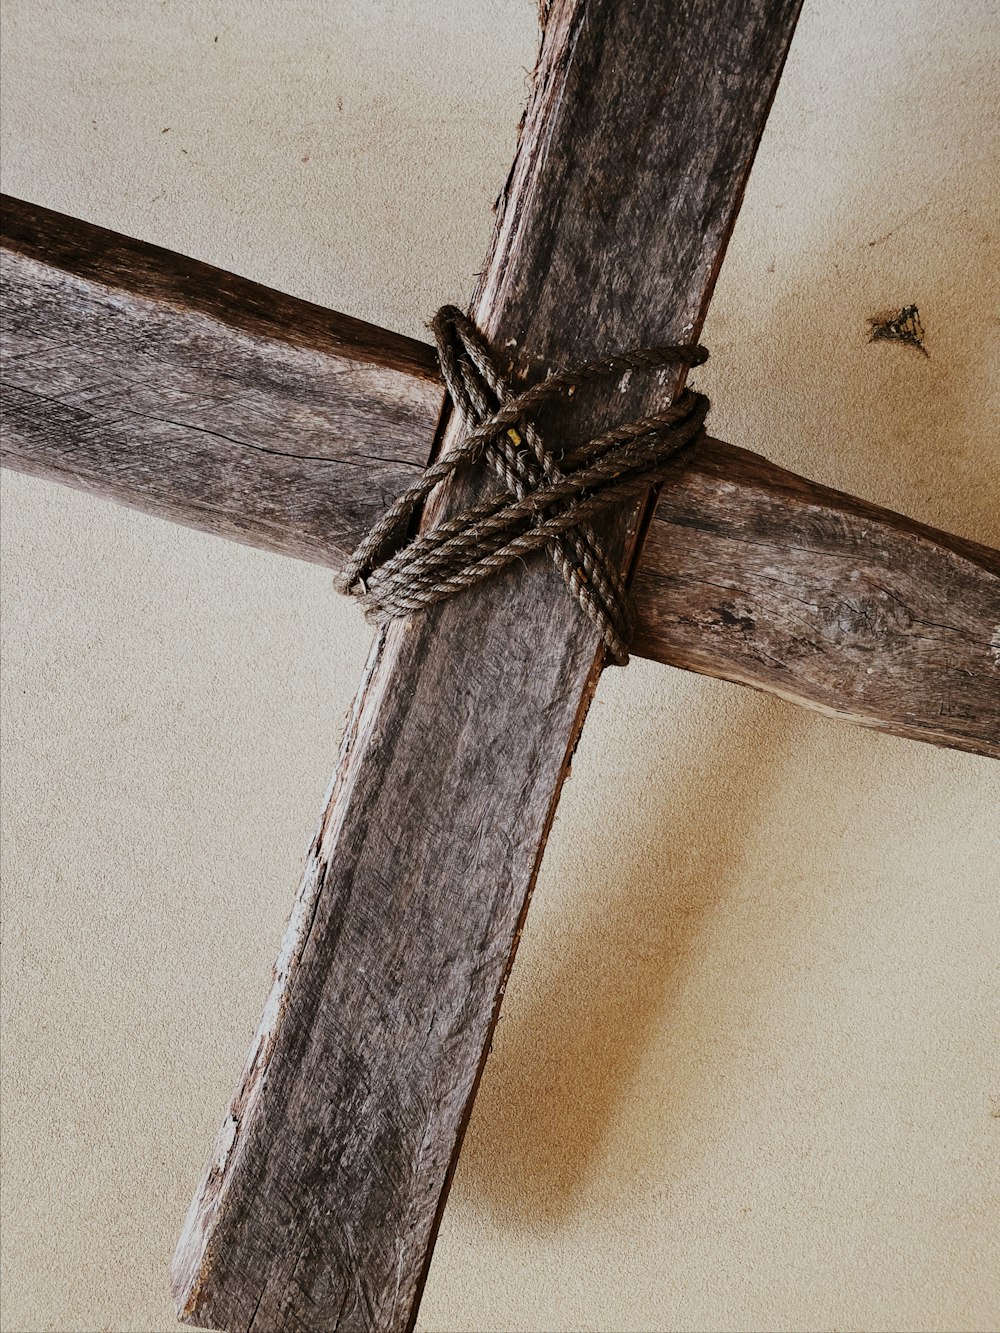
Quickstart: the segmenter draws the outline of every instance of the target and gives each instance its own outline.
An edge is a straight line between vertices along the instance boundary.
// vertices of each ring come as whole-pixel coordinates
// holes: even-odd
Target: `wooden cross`
[[[440,1215],[558,794],[601,666],[594,632],[547,561],[538,559],[428,613],[379,632],[344,739],[339,769],[309,857],[260,1030],[179,1244],[174,1282],[182,1319],[229,1330],[412,1328]],[[458,428],[447,421],[435,446],[443,395],[430,349],[154,248],[11,199],[4,219],[5,462],[208,530],[339,568],[370,524]],[[696,339],[795,23],[798,0],[705,0],[696,4],[558,0],[545,7],[545,37],[521,139],[473,312],[518,380],[629,344]],[[998,756],[997,684],[1000,555],[781,471],[759,456],[712,440],[680,461],[654,505],[608,522],[602,536],[632,576],[638,654],[746,683],[886,731]],[[617,386],[589,404],[588,433],[645,410],[648,385]],[[479,483],[466,478],[434,502],[425,523],[461,505]],[[97,365],[115,393],[87,393]]]

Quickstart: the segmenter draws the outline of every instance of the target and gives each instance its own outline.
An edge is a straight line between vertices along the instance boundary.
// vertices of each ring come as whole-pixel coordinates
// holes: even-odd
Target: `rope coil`
[[[631,625],[627,591],[617,568],[608,560],[591,525],[596,516],[640,494],[664,476],[667,465],[679,451],[703,437],[709,402],[705,395],[686,388],[661,411],[608,430],[565,456],[546,446],[532,417],[545,403],[584,384],[620,377],[627,372],[703,365],[708,351],[697,345],[645,347],[558,371],[520,393],[513,392],[476,325],[455,306],[444,306],[431,322],[445,385],[467,429],[461,442],[428,468],[388,509],[352,554],[339,585],[363,604],[367,617],[379,623],[425,609],[469,587],[541,547],[546,547],[574,597],[599,630],[610,662],[626,664]],[[500,480],[503,490],[406,542],[407,532],[417,510],[433,489],[464,465],[483,458]]]

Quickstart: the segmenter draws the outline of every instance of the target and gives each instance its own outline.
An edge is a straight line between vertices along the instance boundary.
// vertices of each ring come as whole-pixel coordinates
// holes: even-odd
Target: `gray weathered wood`
[[[443,398],[432,348],[313,305],[201,263],[15,199],[2,199],[3,465],[53,478],[196,527],[303,558],[338,564],[426,461]]]
[[[5,200],[0,238],[4,276],[0,299],[4,351],[2,460],[6,465],[90,489],[148,511],[338,569],[376,511],[406,486],[430,453],[442,395],[431,349],[164,251],[17,200]],[[995,755],[998,746],[996,628],[1000,620],[996,553],[793,476],[746,451],[715,443],[685,455],[655,511],[638,564],[634,587],[640,655],[753,686],[862,724],[927,741]],[[226,381],[226,432],[220,434],[217,384]]]
[[[379,635],[345,738],[331,799],[314,842],[257,1040],[184,1228],[173,1271],[179,1312],[190,1323],[237,1331],[412,1328],[443,1201],[567,763],[599,672],[595,636],[544,557]],[[797,0],[624,3],[619,0],[555,0],[515,163],[501,202],[497,236],[473,313],[521,377],[631,342],[687,339],[701,321],[797,15]],[[587,431],[651,401],[637,384],[621,395],[615,386],[587,403]],[[630,545],[631,514],[606,524],[610,548],[624,556]],[[464,478],[434,506],[448,513],[471,493]]]
[[[662,488],[633,583],[637,622],[634,652],[677,666],[747,684],[838,717],[894,734],[1000,757],[1000,553],[803,479],[755,454],[710,440],[684,461],[683,470]]]

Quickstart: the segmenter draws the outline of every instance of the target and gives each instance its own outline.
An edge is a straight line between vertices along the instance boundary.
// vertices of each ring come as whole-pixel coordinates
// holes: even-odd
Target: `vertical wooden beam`
[[[317,833],[254,1048],[185,1226],[173,1270],[179,1312],[189,1322],[232,1331],[412,1329],[443,1203],[555,805],[599,671],[596,636],[545,557],[379,635],[347,732],[331,797]],[[521,380],[550,366],[636,344],[696,337],[797,17],[799,0],[557,0],[550,8],[534,88],[474,314]],[[615,386],[587,402],[586,433],[644,409],[652,397],[648,386]],[[608,549],[627,560],[635,514],[606,523]],[[468,479],[451,487],[435,510],[449,513],[476,491]]]

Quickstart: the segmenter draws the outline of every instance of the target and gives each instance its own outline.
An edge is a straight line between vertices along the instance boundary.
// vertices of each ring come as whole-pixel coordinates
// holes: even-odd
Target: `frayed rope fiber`
[[[708,351],[697,345],[644,347],[555,372],[522,392],[514,393],[475,324],[455,306],[444,306],[431,321],[443,376],[453,404],[467,427],[462,441],[431,466],[394,502],[353,553],[339,586],[360,600],[369,618],[381,623],[425,609],[477,583],[541,547],[547,547],[571,594],[599,629],[609,661],[625,665],[632,625],[627,591],[618,570],[607,558],[590,522],[601,513],[639,495],[665,475],[666,467],[678,452],[703,437],[709,399],[687,388],[658,413],[616,426],[566,455],[546,445],[532,417],[545,403],[584,384],[621,377],[624,373],[704,364]],[[464,466],[483,459],[501,481],[504,490],[407,541],[414,514],[433,488]]]

